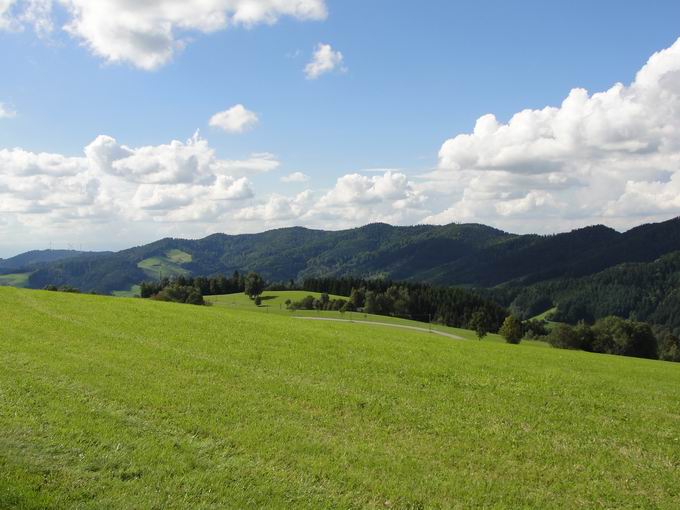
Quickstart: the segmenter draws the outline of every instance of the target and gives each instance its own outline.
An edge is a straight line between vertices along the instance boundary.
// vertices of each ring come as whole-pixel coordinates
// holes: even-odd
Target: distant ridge
[[[58,261],[95,253],[97,252],[87,252],[75,250],[60,250],[46,249],[44,250],[36,250],[28,251],[7,259],[0,259],[0,269],[20,269],[45,263]]]
[[[397,280],[420,281],[443,285],[486,287],[513,284],[524,285],[557,278],[586,276],[625,262],[650,262],[665,254],[680,250],[680,218],[663,222],[643,225],[622,233],[601,225],[592,226],[554,235],[517,235],[479,224],[422,225],[401,227],[378,223],[340,231],[316,230],[298,227],[276,229],[261,233],[236,235],[215,234],[196,240],[165,238],[149,244],[113,253],[85,254],[71,252],[58,260],[42,261],[29,278],[28,287],[41,288],[48,284],[75,286],[83,290],[105,293],[127,289],[143,280],[180,274],[193,275],[256,271],[271,281],[301,280],[306,277],[337,276],[382,277]]]

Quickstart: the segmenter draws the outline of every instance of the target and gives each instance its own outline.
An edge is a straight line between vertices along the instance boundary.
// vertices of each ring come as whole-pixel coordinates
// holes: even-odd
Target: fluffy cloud
[[[573,89],[560,106],[519,112],[506,123],[500,122],[491,114],[479,118],[472,133],[459,135],[446,141],[439,152],[439,170],[429,177],[450,188],[454,204],[443,212],[427,217],[424,221],[439,222],[481,220],[506,225],[518,225],[512,219],[521,220],[525,230],[542,225],[542,230],[553,230],[566,219],[574,225],[605,221],[626,226],[646,219],[680,213],[679,191],[680,169],[680,39],[673,46],[652,56],[630,85],[617,84],[606,91],[590,95],[585,89]],[[528,218],[535,224],[526,224]]]
[[[346,68],[342,66],[344,58],[341,52],[333,50],[332,45],[319,43],[316,48],[311,60],[305,67],[304,71],[307,78],[311,80],[319,78],[322,75],[331,72],[337,68],[344,72]]]
[[[344,228],[371,222],[406,223],[413,223],[426,212],[425,205],[427,198],[403,173],[388,171],[382,175],[368,176],[357,174],[349,174],[339,178],[332,189],[320,194],[307,190],[292,197],[288,197],[277,194],[271,195],[266,202],[242,209],[235,217],[240,220],[256,221],[269,227],[296,224],[304,224],[309,226],[327,228]]]
[[[420,194],[414,189],[413,184],[407,178],[404,173],[388,171],[383,174],[370,177],[358,174],[349,174],[338,179],[334,188],[322,197],[319,205],[326,207],[380,203],[386,201],[401,202],[410,202],[416,205],[420,200]]]
[[[21,31],[27,25],[32,27],[39,36],[43,36],[52,31],[53,27],[51,16],[52,4],[52,0],[0,0],[0,30],[17,31]]]
[[[272,194],[265,203],[258,205],[245,208],[236,213],[235,219],[250,221],[262,221],[266,223],[276,223],[300,219],[308,213],[313,202],[313,196],[311,190],[307,190],[293,197],[288,197],[277,194]]]
[[[251,27],[258,24],[275,24],[280,17],[288,16],[303,20],[318,20],[326,18],[327,12],[324,0],[167,0],[161,1],[99,0],[54,0],[67,12],[68,20],[63,29],[78,40],[94,54],[110,62],[126,62],[143,69],[151,70],[166,64],[176,52],[188,44],[192,33],[210,33],[234,26]],[[0,0],[0,29],[18,30],[25,25],[32,25],[38,33],[49,31],[52,27],[52,0]]]
[[[166,145],[150,146],[133,149],[117,143],[115,139],[107,136],[99,136],[85,148],[85,153],[92,164],[101,172],[122,178],[130,182],[152,184],[196,183],[202,184],[211,183],[215,177],[215,168],[220,165],[206,141],[196,135],[185,143],[178,141],[173,141]]]
[[[219,128],[228,133],[241,133],[256,126],[259,121],[258,116],[254,112],[247,110],[242,104],[238,104],[226,110],[215,114],[211,117],[209,122],[210,126]]]
[[[134,148],[119,143],[110,136],[99,136],[85,148],[83,156],[68,156],[46,153],[36,153],[19,149],[0,149],[0,216],[11,231],[2,233],[1,237],[8,233],[16,238],[24,230],[34,237],[45,232],[52,233],[61,229],[70,231],[90,229],[94,238],[101,237],[100,223],[109,223],[108,234],[115,236],[143,225],[165,225],[169,231],[182,222],[202,222],[210,225],[209,230],[217,230],[220,222],[229,218],[254,195],[250,180],[241,173],[275,167],[279,163],[270,155],[256,155],[251,159],[234,161],[219,159],[206,141],[197,134],[186,142],[172,141],[167,144]]]
[[[0,102],[0,119],[5,118],[12,118],[16,116],[16,112],[4,104],[4,103]]]
[[[220,160],[215,169],[221,173],[237,176],[248,175],[253,175],[270,172],[278,168],[280,164],[275,155],[268,153],[255,153],[245,160]]]
[[[301,172],[295,172],[282,177],[281,176],[281,181],[285,183],[301,183],[309,181],[309,176]]]
[[[18,148],[0,150],[0,239],[11,239],[14,244],[26,244],[37,239],[67,238],[77,240],[100,240],[99,248],[110,248],[114,239],[119,242],[138,243],[165,236],[197,236],[225,230],[235,232],[301,224],[314,227],[343,228],[370,222],[413,223],[428,212],[425,208],[426,194],[402,173],[391,171],[373,175],[351,174],[340,177],[331,189],[323,191],[306,190],[289,197],[276,193],[257,199],[248,175],[277,168],[279,162],[270,154],[257,154],[246,160],[220,160],[206,141],[197,134],[188,140],[152,146],[132,147],[120,143],[113,137],[100,135],[86,146],[81,156],[29,152]],[[299,173],[292,173],[292,181],[302,182]]]

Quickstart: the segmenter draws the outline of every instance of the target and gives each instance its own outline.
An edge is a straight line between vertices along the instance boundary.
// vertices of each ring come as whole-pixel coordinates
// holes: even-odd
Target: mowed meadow
[[[476,507],[599,508],[680,508],[680,364],[475,340],[454,340],[426,333],[349,323],[297,320],[283,314],[261,313],[219,306],[199,307],[143,300],[0,288],[0,508],[463,508]]]

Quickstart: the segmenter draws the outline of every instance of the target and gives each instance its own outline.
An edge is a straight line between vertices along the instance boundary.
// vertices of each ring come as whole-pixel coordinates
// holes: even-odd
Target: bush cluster
[[[356,309],[348,300],[340,298],[338,299],[331,299],[327,293],[322,293],[318,299],[310,295],[299,301],[293,302],[287,301],[286,303],[289,310],[328,310],[344,312],[351,311]]]
[[[150,297],[151,299],[159,301],[164,301],[182,303],[197,305],[205,305],[205,302],[199,289],[193,286],[181,285],[177,283],[174,283],[167,286],[157,293]]]
[[[657,340],[650,325],[646,323],[610,316],[597,321],[591,326],[583,322],[575,326],[564,324],[557,324],[546,337],[547,341],[555,347],[570,349],[578,349],[593,352],[627,356],[631,356],[655,359],[659,356]]]
[[[82,292],[78,289],[74,287],[67,285],[56,286],[54,285],[47,285],[42,289],[44,290],[58,292],[77,293]]]

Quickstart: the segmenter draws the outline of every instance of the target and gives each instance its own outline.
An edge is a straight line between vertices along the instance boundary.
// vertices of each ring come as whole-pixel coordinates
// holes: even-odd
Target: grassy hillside
[[[456,341],[426,334],[350,324],[299,321],[283,315],[125,299],[0,288],[0,508],[293,508],[537,507],[542,508],[680,508],[680,364],[475,341]]]
[[[288,310],[285,304],[285,300],[298,301],[310,295],[318,298],[321,294],[309,291],[265,291],[262,295],[262,304],[258,307],[245,294],[241,293],[216,296],[205,296],[206,301],[213,305],[238,310],[280,314],[291,317],[329,318],[342,320],[393,324],[403,326],[426,328],[451,334],[469,340],[478,340],[474,331],[435,324],[389,316],[368,314],[361,312],[350,312],[342,313],[338,311]],[[490,334],[485,337],[485,341],[506,342],[503,338],[496,334]],[[525,345],[531,345],[545,347],[547,343],[536,341],[526,341]],[[342,296],[329,295],[330,299],[347,298]]]
[[[152,279],[157,279],[161,276],[166,277],[187,276],[191,272],[181,265],[192,262],[192,255],[177,249],[171,249],[157,256],[147,258],[141,261],[137,265],[138,268],[143,270],[146,276]]]

